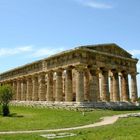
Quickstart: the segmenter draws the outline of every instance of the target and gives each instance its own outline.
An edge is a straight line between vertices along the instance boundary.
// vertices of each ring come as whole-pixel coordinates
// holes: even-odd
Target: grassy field
[[[116,114],[120,114],[130,112],[135,112],[133,111],[115,111],[101,110],[97,110],[89,112],[85,112],[85,116],[82,115],[82,112],[76,111],[69,111],[61,109],[52,109],[24,107],[11,107],[11,113],[14,114],[10,117],[4,117],[0,116],[0,131],[21,130],[31,130],[44,129],[57,128],[68,127],[77,126],[81,125],[88,124],[98,121],[100,117],[112,115]],[[93,140],[93,138],[98,140],[133,140],[137,139],[139,140],[140,138],[139,133],[140,135],[140,118],[127,118],[129,119],[124,118],[115,123],[117,124],[107,126],[81,130],[74,131],[72,131],[78,135],[70,138],[63,138],[60,140]],[[5,135],[0,135],[0,140],[27,140],[25,139],[34,140],[41,140],[45,139],[46,140],[46,138],[42,138],[39,133],[34,133],[36,134],[27,134]]]
[[[101,127],[87,129],[75,131],[72,131],[72,132],[77,134],[77,136],[66,138],[62,138],[59,140],[140,140],[140,118],[125,118],[116,122],[115,124]],[[41,137],[39,132],[35,134],[26,134],[8,135],[0,135],[0,140],[46,140],[46,138]]]

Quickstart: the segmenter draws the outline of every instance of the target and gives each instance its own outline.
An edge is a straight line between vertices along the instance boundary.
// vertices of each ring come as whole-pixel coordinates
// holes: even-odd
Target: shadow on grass
[[[1,114],[0,112],[0,116],[7,117],[11,117],[20,118],[25,117],[23,115],[19,115],[16,113],[12,113],[7,116],[3,116],[2,112]]]
[[[19,118],[24,117],[23,115],[19,115],[16,113],[10,113],[12,114],[8,115],[8,117],[15,117]]]

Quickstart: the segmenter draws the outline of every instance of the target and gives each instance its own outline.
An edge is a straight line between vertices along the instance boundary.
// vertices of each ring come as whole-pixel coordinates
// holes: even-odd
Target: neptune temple
[[[103,103],[127,103],[136,104],[138,96],[137,87],[137,82],[136,77],[138,73],[136,65],[139,60],[131,57],[133,56],[116,44],[100,44],[98,45],[92,45],[82,46],[66,51],[53,55],[47,58],[30,63],[16,68],[5,72],[0,74],[0,85],[8,84],[11,85],[15,93],[13,99],[14,102],[35,103],[45,103],[48,105],[61,105],[59,104],[68,105],[83,105]]]

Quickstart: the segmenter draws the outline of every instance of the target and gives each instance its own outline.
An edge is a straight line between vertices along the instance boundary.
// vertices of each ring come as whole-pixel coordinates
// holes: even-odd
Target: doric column
[[[39,93],[39,101],[45,101],[46,99],[46,91],[45,78],[45,73],[41,73],[41,75],[40,73],[38,77],[39,87],[38,91]]]
[[[17,79],[17,91],[16,98],[17,100],[21,100],[21,83],[20,79]]]
[[[86,70],[84,76],[84,97],[85,101],[89,101],[90,100],[89,89],[89,72],[90,71]]]
[[[89,87],[90,101],[97,101],[97,97],[99,96],[97,96],[99,93],[99,78],[98,71],[95,69],[90,69],[90,74]]]
[[[71,68],[67,68],[66,71],[65,85],[65,101],[67,102],[71,102],[73,99],[72,86],[72,72]]]
[[[112,70],[113,78],[113,100],[114,102],[119,101],[120,101],[119,87],[119,79],[118,72],[116,70]]]
[[[110,101],[113,101],[113,76],[110,76]]]
[[[76,69],[76,102],[83,102],[84,100],[84,70],[83,66],[77,66]]]
[[[126,72],[122,72],[121,81],[121,91],[122,101],[129,101],[129,89],[128,78],[128,74]]]
[[[27,89],[26,82],[23,78],[21,81],[21,100],[24,100],[22,101],[26,100],[26,91]]]
[[[55,101],[62,101],[63,99],[62,92],[63,94],[62,83],[62,70],[60,69],[56,71],[56,90],[55,95],[56,93],[55,97]]]
[[[33,85],[32,91],[33,89],[32,94],[32,100],[34,101],[38,101],[39,100],[38,95],[38,79],[37,75],[33,75],[32,78],[32,87]]]
[[[72,69],[72,85],[73,97],[73,101],[76,101],[76,70],[74,69]]]
[[[101,81],[102,79],[101,84],[101,88],[102,92],[101,90],[102,97],[102,101],[109,101],[109,97],[110,99],[109,95],[109,91],[108,78],[108,70],[106,69],[101,69],[102,71],[102,77]]]
[[[16,81],[13,81],[12,89],[13,91],[13,100],[16,100],[17,89],[17,85]]]
[[[33,92],[32,88],[33,86],[32,85],[32,81],[31,77],[27,77],[27,89],[26,100],[30,101],[31,99],[32,101],[32,90]]]
[[[138,99],[137,86],[137,82],[136,77],[137,73],[131,73],[131,100],[132,102],[136,102]]]
[[[53,101],[53,72],[51,71],[47,73],[47,101]]]

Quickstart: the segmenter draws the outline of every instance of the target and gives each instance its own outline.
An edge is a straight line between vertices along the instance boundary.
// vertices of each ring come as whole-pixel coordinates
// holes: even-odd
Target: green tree
[[[2,85],[4,86],[0,86],[0,102],[2,106],[2,112],[3,116],[8,116],[10,113],[9,107],[9,103],[12,99],[13,93],[11,86],[7,85]]]

